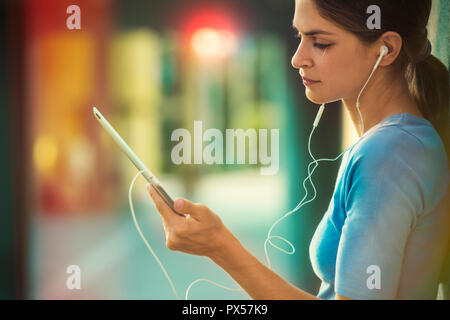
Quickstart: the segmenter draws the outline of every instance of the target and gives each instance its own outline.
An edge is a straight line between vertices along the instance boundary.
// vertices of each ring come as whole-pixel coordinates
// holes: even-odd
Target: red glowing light
[[[228,6],[210,5],[206,7],[191,8],[179,22],[180,28],[182,32],[185,43],[195,54],[204,58],[222,58],[231,56],[237,47],[237,32],[240,28],[237,25],[235,19],[240,22],[238,13]]]
[[[211,28],[201,28],[196,31],[192,36],[191,40],[191,44],[194,51],[199,55],[205,57],[220,58],[224,58],[232,55],[236,48],[236,44],[237,40],[233,33],[227,30],[219,30]]]
[[[208,9],[206,10],[196,12],[189,17],[186,23],[185,29],[189,38],[198,30],[203,28],[207,28],[219,30],[226,30],[230,32],[234,32],[234,25],[227,14],[227,13],[222,10],[221,11]]]

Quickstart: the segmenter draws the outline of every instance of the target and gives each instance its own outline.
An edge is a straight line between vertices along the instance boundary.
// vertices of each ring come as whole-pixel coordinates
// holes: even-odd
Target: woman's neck
[[[401,80],[393,81],[386,84],[381,79],[386,77],[381,72],[374,75],[360,97],[360,111],[362,115],[364,123],[364,132],[362,132],[363,127],[359,113],[356,107],[356,103],[358,92],[351,98],[343,98],[342,101],[349,113],[359,137],[371,128],[390,115],[398,113],[409,113],[424,118],[414,100],[410,95],[405,82]]]

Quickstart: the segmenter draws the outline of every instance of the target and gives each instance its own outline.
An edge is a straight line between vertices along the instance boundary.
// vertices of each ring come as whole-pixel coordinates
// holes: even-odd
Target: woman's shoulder
[[[439,135],[431,124],[427,120],[416,117],[398,117],[398,121],[394,121],[386,122],[364,136],[355,145],[350,154],[350,158],[370,158],[376,161],[390,161],[390,159],[402,159],[406,163],[419,165],[428,165],[432,164],[435,169],[448,171],[448,161],[444,145]]]
[[[448,161],[444,146],[438,134],[433,127],[428,125],[394,123],[381,126],[359,141],[350,152],[348,163],[348,170],[361,173],[373,179],[379,179],[384,174],[399,177],[409,176],[409,181],[419,184],[422,190],[431,195],[447,188],[450,176],[448,168]]]
[[[431,126],[421,126],[416,128],[392,124],[392,125],[381,126],[362,139],[351,149],[345,174],[350,181],[354,181],[356,177],[374,182],[389,181],[403,190],[414,190],[414,194],[420,195],[424,202],[424,212],[433,207],[442,197],[448,187],[450,177],[445,149],[437,133]]]

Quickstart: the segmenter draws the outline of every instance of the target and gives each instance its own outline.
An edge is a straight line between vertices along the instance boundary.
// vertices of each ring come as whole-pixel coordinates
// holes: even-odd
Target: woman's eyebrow
[[[317,34],[331,35],[335,35],[333,33],[318,29],[316,29],[306,32],[305,33],[306,36],[313,36]],[[293,24],[292,26],[294,29],[295,30],[299,32],[295,25]]]

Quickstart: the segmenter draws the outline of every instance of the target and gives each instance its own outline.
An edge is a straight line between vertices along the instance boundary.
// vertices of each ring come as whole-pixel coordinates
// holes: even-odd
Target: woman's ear
[[[402,38],[397,32],[389,31],[383,34],[377,42],[379,44],[378,47],[385,45],[388,49],[388,54],[384,56],[379,66],[388,66],[394,63],[401,51],[402,47]]]

